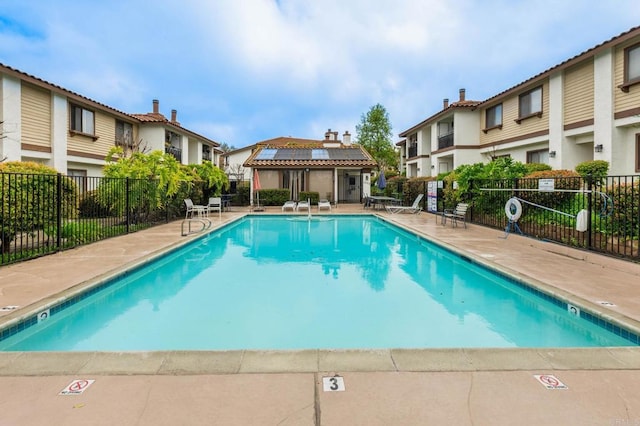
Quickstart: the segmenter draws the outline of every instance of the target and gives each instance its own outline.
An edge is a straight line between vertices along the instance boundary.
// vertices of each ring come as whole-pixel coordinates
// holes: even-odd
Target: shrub
[[[290,198],[290,189],[262,189],[258,191],[259,195],[260,204],[266,206],[279,206],[281,205]]]
[[[310,199],[311,204],[317,204],[319,200],[319,193],[317,192],[309,192],[301,191],[299,194],[299,199],[301,200],[305,200]],[[284,204],[284,201],[281,203],[280,204]]]
[[[47,166],[33,162],[16,162],[0,163],[0,195],[2,199],[0,229],[0,233],[3,252],[8,252],[10,243],[19,232],[34,232],[41,229],[49,224],[57,222],[57,200],[61,200],[61,217],[68,219],[75,218],[77,214],[77,188],[72,179],[58,175],[56,170]],[[61,193],[58,193],[58,183],[60,183]]]
[[[98,218],[109,217],[111,214],[109,207],[104,207],[99,203],[96,191],[86,191],[83,195],[79,203],[78,209],[78,213],[80,218]]]
[[[548,170],[544,171],[539,171],[529,174],[519,181],[518,187],[524,189],[538,189],[539,179],[554,179],[554,188],[561,190],[579,190],[582,184],[582,180],[576,172],[569,170]],[[518,196],[530,202],[545,206],[551,206],[560,204],[575,197],[576,193],[570,192],[546,192],[528,191],[526,192],[520,192]]]
[[[636,180],[635,182],[626,184],[614,185],[607,190],[606,194],[613,202],[613,209],[608,209],[603,205],[604,201],[599,197],[596,200],[596,207],[604,214],[610,213],[610,220],[606,221],[606,231],[623,239],[636,238],[640,235],[640,222],[636,219],[640,217],[640,181]]]
[[[581,176],[585,178],[590,176],[594,179],[594,183],[601,184],[606,176],[608,175],[609,163],[603,160],[593,160],[584,162],[578,164],[575,169]]]
[[[526,174],[527,175],[533,173],[533,172],[544,171],[552,170],[551,166],[547,164],[539,163],[529,163],[525,164]]]
[[[104,235],[103,228],[99,223],[90,221],[80,221],[76,222],[68,222],[63,225],[60,232],[61,238],[66,240],[65,246],[74,246],[84,244],[102,239]],[[49,236],[54,237],[57,235],[57,227],[52,226],[45,229],[45,231]]]
[[[248,183],[244,183],[236,186],[236,192],[234,196],[231,201],[232,204],[237,205],[245,206],[249,204],[250,196],[250,187]]]

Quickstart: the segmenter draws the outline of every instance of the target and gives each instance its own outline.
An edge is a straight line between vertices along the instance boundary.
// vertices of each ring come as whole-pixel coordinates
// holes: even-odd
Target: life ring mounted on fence
[[[510,222],[517,222],[522,214],[522,206],[520,202],[517,198],[513,197],[509,199],[505,205],[505,211],[506,215]]]

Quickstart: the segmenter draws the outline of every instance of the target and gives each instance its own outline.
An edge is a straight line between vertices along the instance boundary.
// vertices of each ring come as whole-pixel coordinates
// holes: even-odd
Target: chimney
[[[153,102],[153,113],[159,113],[159,101],[156,99],[154,99]]]
[[[330,140],[331,138],[332,133],[330,127],[326,133],[325,131],[325,140]]]
[[[448,98],[444,98],[443,101],[443,109],[444,109],[448,108],[449,104],[449,100]]]
[[[176,122],[177,115],[177,111],[176,109],[172,109],[171,112],[171,122],[174,123]]]
[[[465,101],[465,97],[466,91],[464,88],[460,88],[462,89],[459,89],[459,100],[460,102]]]
[[[350,145],[351,143],[351,136],[349,132],[348,131],[344,131],[346,132],[343,135],[343,144],[346,145]]]

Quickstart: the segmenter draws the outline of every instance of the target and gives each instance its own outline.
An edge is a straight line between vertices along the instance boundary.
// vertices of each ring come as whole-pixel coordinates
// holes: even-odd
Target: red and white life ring
[[[508,219],[512,222],[517,222],[522,214],[522,206],[520,202],[517,198],[513,197],[506,202],[505,207],[505,212]]]

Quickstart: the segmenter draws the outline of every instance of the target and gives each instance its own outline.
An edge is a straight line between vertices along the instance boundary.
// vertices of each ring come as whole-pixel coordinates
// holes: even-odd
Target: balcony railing
[[[452,131],[451,133],[439,136],[438,139],[438,149],[443,149],[448,147],[452,147],[454,143],[454,134]]]
[[[210,161],[212,160],[211,152],[209,151],[204,151],[203,150],[202,155],[203,160]]]
[[[182,158],[182,149],[171,145],[165,147],[165,153],[167,153],[173,156],[178,162],[182,162],[181,156]]]
[[[410,158],[415,157],[418,155],[417,150],[417,145],[415,146],[410,146],[408,150],[408,157]]]

